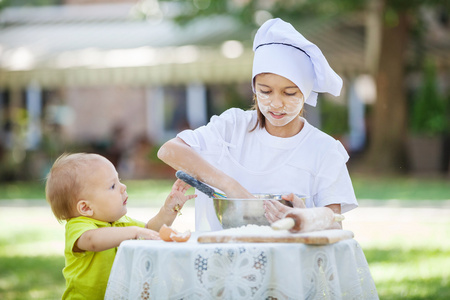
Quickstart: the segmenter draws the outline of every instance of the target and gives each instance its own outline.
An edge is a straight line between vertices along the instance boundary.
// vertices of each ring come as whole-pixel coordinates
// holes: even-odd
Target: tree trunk
[[[377,74],[378,69],[379,65],[381,42],[383,23],[383,15],[384,5],[385,5],[383,0],[370,0],[367,2],[366,19],[366,24],[365,59],[365,65],[370,74],[374,76]]]
[[[409,31],[409,22],[407,12],[398,12],[398,18],[396,24],[388,24],[383,21],[383,26],[379,62],[376,78],[377,88],[377,98],[373,112],[369,145],[368,158],[368,162],[372,170],[387,173],[405,171],[406,129],[407,131],[407,107],[404,82],[405,62],[405,51],[408,43]]]

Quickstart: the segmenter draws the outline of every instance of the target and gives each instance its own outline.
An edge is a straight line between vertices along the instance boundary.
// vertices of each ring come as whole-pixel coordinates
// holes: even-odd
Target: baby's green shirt
[[[76,242],[83,233],[89,230],[105,227],[123,227],[134,226],[145,227],[145,223],[133,219],[125,216],[112,223],[100,221],[86,217],[78,217],[70,219],[66,224],[65,243],[65,267],[63,270],[63,274],[66,280],[66,289],[63,295],[62,299],[104,299],[108,279],[117,250],[117,248],[114,248],[98,252],[87,251],[83,252],[73,252],[73,248]]]

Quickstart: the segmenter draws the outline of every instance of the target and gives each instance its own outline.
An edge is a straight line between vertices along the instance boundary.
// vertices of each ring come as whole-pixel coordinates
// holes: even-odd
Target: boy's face
[[[88,201],[93,213],[91,217],[98,220],[108,222],[115,222],[127,213],[127,209],[126,207],[128,196],[126,192],[126,185],[122,184],[119,179],[118,174],[112,163],[103,157],[93,160],[91,167],[85,171],[84,177],[86,183],[82,193],[82,198]]]

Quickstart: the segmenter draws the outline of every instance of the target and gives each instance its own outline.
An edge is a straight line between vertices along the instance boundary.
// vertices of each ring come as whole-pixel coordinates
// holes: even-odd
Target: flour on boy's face
[[[91,217],[98,220],[108,222],[112,222],[116,221],[126,214],[127,210],[126,206],[128,197],[126,190],[126,185],[121,183],[114,165],[107,159],[99,156],[99,158],[93,161],[91,167],[86,170],[84,180],[87,180],[82,193],[84,200],[86,200],[92,212]]]

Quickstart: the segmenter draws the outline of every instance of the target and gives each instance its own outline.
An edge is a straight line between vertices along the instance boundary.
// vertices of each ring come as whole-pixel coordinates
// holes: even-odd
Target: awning
[[[151,8],[146,19],[137,19],[136,14],[143,10],[132,3],[116,4],[22,8],[7,8],[0,13],[0,88],[22,89],[32,83],[38,83],[44,88],[72,86],[134,85],[141,86],[183,84],[194,82],[215,83],[241,82],[250,80],[253,54],[251,50],[252,39],[255,29],[243,26],[230,16],[220,16],[202,17],[184,26],[177,24],[171,17],[179,7],[175,6],[165,7],[174,3],[152,1],[160,6]],[[367,73],[364,60],[365,44],[364,16],[355,14],[344,18],[301,20],[295,25],[308,39],[317,44],[329,61],[331,66],[341,75]],[[426,43],[427,51],[439,59],[443,67],[450,67],[449,40],[440,38],[438,44]]]

